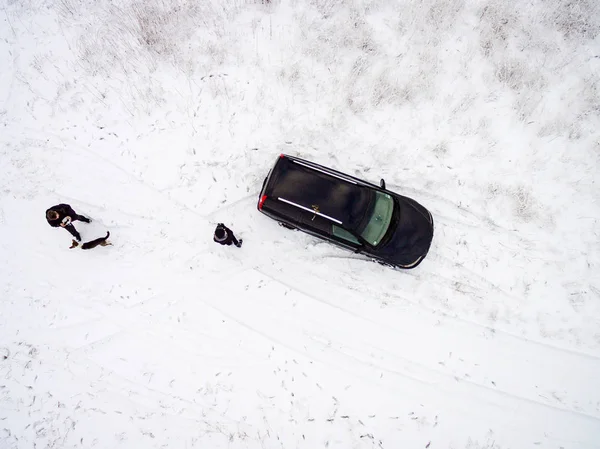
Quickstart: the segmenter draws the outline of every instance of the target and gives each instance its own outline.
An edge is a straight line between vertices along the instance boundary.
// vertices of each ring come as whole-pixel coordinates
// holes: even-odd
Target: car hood
[[[399,213],[396,219],[391,225],[395,227],[391,230],[392,233],[377,250],[378,255],[384,256],[388,260],[401,265],[409,265],[414,263],[427,254],[430,247],[433,236],[433,220],[431,215],[427,209],[412,199],[399,195],[393,194],[399,206]]]

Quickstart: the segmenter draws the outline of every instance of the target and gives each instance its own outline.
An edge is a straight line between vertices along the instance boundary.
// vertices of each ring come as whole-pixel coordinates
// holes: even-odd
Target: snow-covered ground
[[[429,448],[433,449],[600,448],[600,3],[595,0],[352,0],[138,0],[3,0],[0,21],[0,448]],[[288,231],[256,211],[257,193],[270,167],[281,152],[297,155],[376,182],[383,176],[391,189],[416,199],[432,211],[437,228],[430,254],[416,270],[395,272],[300,233]],[[70,234],[45,223],[44,210],[63,201],[111,231],[114,246],[89,251],[69,250]],[[215,223],[226,222],[245,242],[241,249],[221,247],[211,241]]]

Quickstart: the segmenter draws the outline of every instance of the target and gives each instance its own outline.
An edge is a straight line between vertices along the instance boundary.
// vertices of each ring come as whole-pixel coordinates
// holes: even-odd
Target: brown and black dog
[[[88,249],[92,249],[98,246],[98,245],[103,246],[108,246],[113,244],[107,241],[111,233],[107,231],[107,235],[104,237],[99,238],[86,242],[81,245],[81,249],[87,250]],[[71,249],[76,247],[80,245],[79,244],[76,240],[72,240],[72,244],[70,248]]]

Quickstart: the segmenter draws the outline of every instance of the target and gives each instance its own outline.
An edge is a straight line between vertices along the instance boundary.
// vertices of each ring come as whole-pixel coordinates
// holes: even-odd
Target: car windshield
[[[367,222],[365,227],[361,233],[362,238],[372,245],[377,246],[385,235],[390,225],[394,208],[394,201],[390,195],[379,191],[376,191],[375,203],[371,214]]]

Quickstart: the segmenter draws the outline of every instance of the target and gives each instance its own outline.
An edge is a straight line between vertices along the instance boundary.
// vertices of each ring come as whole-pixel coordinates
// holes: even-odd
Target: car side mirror
[[[385,180],[382,178],[380,181],[380,187],[383,189],[387,188],[386,187]]]

